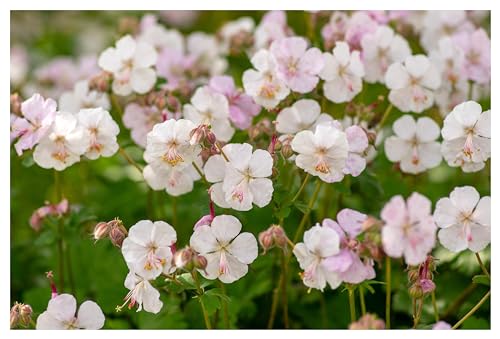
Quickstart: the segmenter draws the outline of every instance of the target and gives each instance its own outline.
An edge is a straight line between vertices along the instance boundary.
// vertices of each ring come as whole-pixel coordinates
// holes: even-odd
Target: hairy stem
[[[491,290],[487,292],[487,293],[470,311],[453,326],[452,329],[456,329],[457,328],[465,321],[477,311],[484,303],[489,298],[491,294]]]
[[[480,266],[484,274],[488,277],[490,277],[490,275],[487,269],[483,263],[479,254],[479,253],[476,252],[475,255]]]
[[[299,189],[291,201],[292,203],[296,201],[296,200],[300,195],[300,194],[303,190],[307,183],[310,176],[310,175],[311,174],[307,173]]]
[[[224,323],[224,327],[225,329],[229,329],[230,325],[229,322],[229,318],[228,305],[226,300],[221,300],[222,304],[223,318]],[[223,294],[227,296],[226,291],[224,283],[223,284],[220,280],[219,283],[219,287],[220,287]]]
[[[382,128],[390,113],[394,105],[390,104],[389,105],[386,109],[376,129],[378,131]]]
[[[385,315],[386,329],[390,329],[391,304],[391,261],[389,256],[386,256],[385,262],[386,274],[386,304]]]
[[[281,269],[280,274],[277,285],[276,286],[273,291],[273,292],[270,315],[268,321],[267,327],[268,329],[272,329],[273,327],[279,300],[279,292],[284,283],[286,283],[285,276],[283,269]]]
[[[416,313],[414,316],[414,321],[413,328],[416,329],[420,321],[421,314],[422,312],[423,302],[423,298],[420,298],[416,300],[416,302],[418,305]]]
[[[349,301],[349,305],[351,322],[355,322],[357,320],[356,315],[355,300],[354,291],[355,290],[351,287],[348,288]]]
[[[59,290],[61,294],[64,290],[64,278],[65,272],[64,268],[65,262],[64,247],[64,226],[61,218],[59,216],[57,226],[58,237],[57,244],[58,257],[59,283]],[[62,188],[60,175],[58,171],[54,170],[55,199],[55,204],[59,203],[62,199]]]
[[[361,310],[363,317],[366,313],[366,307],[364,294],[364,290],[362,286],[359,286],[359,292],[360,304]]]

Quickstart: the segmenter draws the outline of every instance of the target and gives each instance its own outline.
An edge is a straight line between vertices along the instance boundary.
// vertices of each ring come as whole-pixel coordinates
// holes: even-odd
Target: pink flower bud
[[[22,304],[21,303],[20,312],[20,320],[21,324],[28,327],[31,321],[31,316],[33,312],[33,311],[30,305]]]
[[[107,237],[109,233],[110,229],[108,223],[104,222],[100,222],[95,226],[93,234],[94,238],[96,241]]]
[[[435,284],[432,280],[428,279],[424,279],[420,280],[420,285],[424,294],[427,294],[433,292],[435,289]]]
[[[17,301],[11,309],[10,314],[10,328],[16,328],[18,325],[20,321],[20,304],[18,304]]]
[[[207,225],[210,226],[214,218],[215,217],[210,214],[209,214],[200,218],[195,224],[193,229],[196,230],[198,227]]]
[[[280,248],[285,249],[287,245],[288,241],[288,239],[285,232],[281,226],[277,225],[272,225],[270,229],[272,233],[274,242],[275,245]]]
[[[384,329],[385,327],[385,323],[382,319],[377,319],[376,315],[368,313],[363,316],[356,322],[354,322],[349,325],[349,329],[352,330],[358,330],[379,329]]]
[[[112,227],[111,228],[109,233],[109,237],[113,245],[119,248],[121,248],[124,239],[128,236],[128,232],[120,221],[120,223],[119,224]]]
[[[21,106],[22,102],[21,98],[18,93],[12,93],[10,97],[10,105],[11,113],[15,114],[20,116],[22,114],[21,111]]]
[[[202,270],[205,270],[207,266],[208,263],[206,258],[203,256],[199,255],[195,255],[193,259],[193,261],[195,268]]]
[[[271,232],[268,230],[267,230],[260,233],[259,234],[258,239],[261,246],[264,250],[264,254],[265,253],[274,246],[274,238],[272,232]]]

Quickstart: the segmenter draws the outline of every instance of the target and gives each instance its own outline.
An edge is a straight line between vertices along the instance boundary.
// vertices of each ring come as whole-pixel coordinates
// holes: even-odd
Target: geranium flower
[[[304,130],[313,130],[319,124],[334,120],[331,116],[325,113],[321,113],[321,107],[315,100],[309,99],[302,99],[297,101],[290,107],[285,108],[280,111],[276,119],[276,129],[279,133],[294,134]]]
[[[307,41],[301,37],[288,37],[273,42],[270,47],[270,51],[275,57],[277,65],[276,71],[278,76],[283,79],[288,87],[293,91],[300,93],[307,93],[312,91],[316,86],[319,81],[318,75],[324,66],[324,62],[321,51],[317,48],[311,48],[307,49]]]
[[[245,276],[248,271],[248,265],[252,263],[257,257],[258,253],[258,247],[256,238],[250,233],[246,232],[240,234],[242,226],[240,222],[236,217],[229,215],[220,215],[215,217],[211,223],[211,226],[205,225],[197,227],[190,239],[190,246],[201,255],[207,259],[207,265],[205,270],[199,270],[204,277],[212,280],[217,278],[224,283],[231,283]]]
[[[366,73],[364,79],[368,82],[372,83],[377,82],[384,83],[385,74],[389,66],[395,62],[402,62],[407,56],[411,55],[411,50],[407,41],[400,35],[394,33],[393,29],[388,26],[378,26],[375,32],[364,35],[361,40],[362,52],[362,56],[365,72]]]
[[[147,163],[152,166],[155,172],[164,172],[174,167],[178,170],[188,167],[192,163],[199,153],[200,149],[198,145],[192,145],[189,143],[190,139],[190,133],[196,126],[192,121],[183,119],[176,120],[170,119],[162,123],[157,124],[153,127],[152,131],[148,133],[146,149],[144,153],[144,158]]]
[[[335,255],[339,253],[339,236],[334,230],[328,227],[322,227],[317,224],[304,233],[304,242],[297,243],[294,247],[293,252],[300,266],[304,271],[301,275],[303,283],[308,287],[318,289],[323,291],[328,283],[332,289],[336,289],[340,285],[342,281],[339,277],[337,272],[330,270],[325,263],[326,258]]]
[[[219,206],[225,208],[231,208],[242,211],[247,211],[251,209],[253,204],[262,207],[268,205],[271,200],[273,191],[272,181],[268,178],[272,175],[273,160],[268,151],[257,149],[252,154],[252,146],[246,143],[242,144],[228,144],[221,149],[230,161],[226,161],[222,155],[215,155],[209,158],[205,165],[204,170],[207,181],[214,183],[210,189],[211,199]]]
[[[261,109],[260,106],[255,103],[252,98],[244,93],[239,89],[236,88],[233,78],[229,76],[216,76],[210,79],[209,86],[212,90],[225,96],[229,105],[229,118],[236,127],[240,129],[245,129],[251,126],[252,120],[254,116],[258,115]]]
[[[331,219],[323,219],[322,227],[328,227],[334,230],[339,237],[340,245],[340,252],[325,259],[324,260],[324,267],[337,273],[340,279],[345,282],[353,284],[359,284],[365,280],[369,280],[375,278],[375,273],[372,260],[364,261],[361,259],[357,251],[358,242],[356,238],[362,231],[362,224],[367,219],[366,215],[350,209],[343,209],[337,215],[337,219],[338,223]]]
[[[456,187],[451,193],[449,198],[442,198],[437,202],[434,214],[434,219],[439,228],[438,237],[442,245],[451,251],[458,252],[468,249],[474,252],[478,252],[484,249],[491,241],[491,198],[487,196],[480,198],[479,194],[475,188],[470,186]]]
[[[430,108],[434,102],[434,91],[440,87],[441,83],[440,73],[425,55],[417,55],[413,56],[408,56],[403,63],[397,62],[390,65],[385,75],[385,83],[390,90],[389,97],[390,102],[396,107],[403,112],[411,112],[420,113],[426,109]]]
[[[60,294],[49,301],[47,309],[37,318],[36,327],[37,330],[62,330],[77,329],[94,330],[101,329],[105,322],[105,317],[100,307],[94,301],[86,301],[81,304],[77,314],[75,315],[77,307],[75,298],[69,294]]]
[[[381,217],[385,224],[382,229],[382,242],[385,253],[389,256],[397,258],[404,256],[405,262],[409,265],[417,265],[425,261],[427,254],[431,251],[435,244],[436,233],[436,226],[431,214],[431,203],[429,199],[418,193],[414,192],[405,202],[402,196],[399,195],[392,198],[384,207],[381,213]]]
[[[70,113],[58,112],[51,129],[45,137],[40,142],[33,154],[34,161],[42,168],[53,168],[56,170],[61,171],[79,161],[81,156],[85,153],[90,142],[89,136],[78,123],[77,117]]]
[[[152,67],[157,62],[157,53],[153,46],[143,41],[136,42],[130,35],[126,35],[116,42],[116,47],[110,47],[101,53],[98,62],[99,67],[106,71],[113,73],[114,77],[112,85],[113,92],[122,96],[126,96],[134,92],[143,94],[151,90],[155,83],[156,79],[156,74]]]
[[[315,176],[319,176],[321,180],[329,183],[341,181],[344,175],[343,170],[347,161],[349,147],[346,134],[340,130],[330,125],[318,125],[314,132],[308,130],[297,133],[291,143],[291,147],[298,154],[295,160],[297,166],[307,172]]]
[[[450,37],[461,32],[473,31],[474,26],[471,22],[467,20],[466,10],[441,10],[439,11],[423,11],[421,26],[420,42],[426,51],[431,51],[436,47],[440,39],[444,37]]]
[[[94,108],[92,109],[83,109],[79,111],[77,115],[78,119],[78,123],[88,136],[86,138],[89,142],[85,155],[88,159],[96,159],[100,156],[109,157],[116,153],[119,147],[117,140],[117,136],[119,132],[118,124],[113,120],[109,112],[101,108]]]
[[[224,95],[214,92],[208,86],[204,86],[197,89],[191,99],[191,104],[184,105],[183,110],[184,117],[192,121],[196,125],[206,124],[210,126],[217,139],[221,141],[226,142],[230,140],[234,133],[234,128],[230,125],[229,118],[229,105],[228,101]]]
[[[468,78],[480,84],[485,84],[490,82],[491,72],[491,43],[487,33],[484,29],[480,28],[472,32],[462,32],[453,36],[453,41],[463,50],[465,61],[465,71]]]
[[[427,117],[420,118],[416,121],[411,115],[405,115],[395,121],[393,125],[393,129],[396,135],[390,137],[385,140],[385,152],[388,159],[393,162],[398,162],[402,171],[406,173],[417,174],[423,172],[428,169],[438,166],[441,162],[440,143],[436,141],[440,133],[440,128],[433,120]]]
[[[226,59],[222,55],[223,50],[221,45],[215,38],[215,36],[201,32],[192,32],[187,38],[186,42],[187,50],[187,54],[193,56],[195,60],[195,66],[201,73],[209,76],[213,76],[223,74],[227,68],[228,64]]]
[[[138,312],[144,309],[144,311],[156,314],[160,311],[163,305],[162,301],[160,299],[160,292],[154,288],[148,280],[130,270],[123,285],[131,291],[126,295],[124,305],[116,307],[118,311],[127,304],[130,309],[137,305],[137,312]]]
[[[284,80],[277,76],[277,63],[273,54],[266,50],[260,50],[252,57],[251,62],[256,70],[252,69],[246,70],[243,74],[243,85],[245,92],[253,98],[256,103],[268,109],[271,109],[275,107],[285,98],[289,95],[290,91]]]
[[[121,250],[127,264],[132,270],[145,279],[153,279],[159,276],[163,272],[167,274],[171,273],[172,265],[171,261],[173,256],[170,246],[176,243],[177,237],[174,228],[164,221],[158,221],[154,222],[147,220],[141,220],[129,229],[128,237],[123,242]]]
[[[464,172],[473,172],[481,170],[484,166],[484,163],[489,159],[491,151],[491,117],[490,110],[483,112],[481,106],[477,103],[473,101],[467,101],[457,106],[446,116],[441,133],[443,138],[442,153],[449,166],[456,167],[460,166]]]
[[[144,178],[148,185],[154,190],[165,190],[169,195],[178,196],[193,191],[194,181],[201,179],[193,166],[192,164],[186,168],[179,170],[174,167],[163,171],[156,172],[151,165],[147,165],[143,171]]]
[[[49,98],[45,100],[40,94],[34,94],[33,96],[25,101],[21,105],[21,110],[23,117],[17,117],[11,121],[11,140],[19,138],[15,146],[16,151],[19,156],[27,149],[31,149],[40,142],[41,139],[48,133],[55,118],[57,105],[55,101]]]
[[[155,105],[149,106],[142,106],[136,103],[132,102],[125,107],[123,118],[123,123],[127,128],[131,129],[131,136],[133,141],[141,147],[145,148],[147,144],[147,135],[153,128],[157,124],[163,122],[162,114]]]
[[[287,20],[285,11],[275,10],[277,11],[269,11],[263,16],[261,21],[257,27],[256,26],[254,37],[255,41],[254,46],[256,50],[262,49],[263,48],[267,49],[272,43],[274,41],[281,39],[285,37],[289,34],[291,30],[287,25]]]
[[[59,99],[59,110],[72,113],[77,113],[80,109],[89,108],[102,108],[105,110],[110,110],[110,104],[108,94],[94,90],[89,90],[88,81],[86,80],[81,80],[76,83],[73,90],[71,91],[64,92]]]
[[[360,59],[360,55],[359,51],[349,52],[349,45],[345,42],[341,41],[336,43],[333,53],[323,53],[325,65],[319,75],[325,82],[323,86],[324,95],[330,100],[335,103],[340,103],[352,100],[362,90],[362,78],[364,75],[364,68]]]

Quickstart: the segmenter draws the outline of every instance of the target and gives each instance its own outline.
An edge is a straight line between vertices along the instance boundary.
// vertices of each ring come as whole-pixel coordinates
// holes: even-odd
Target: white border
[[[2,7],[0,21],[2,36],[1,44],[2,48],[1,61],[2,74],[0,95],[2,104],[1,125],[5,132],[0,140],[1,148],[0,156],[1,186],[0,214],[3,221],[0,225],[2,231],[0,251],[0,270],[2,274],[0,280],[0,338],[25,338],[40,337],[42,333],[52,338],[87,338],[89,334],[83,331],[65,332],[9,331],[10,289],[10,168],[6,164],[10,162],[9,149],[10,145],[7,137],[9,90],[10,86],[8,76],[9,70],[10,10],[62,9],[67,10],[112,10],[171,9],[238,10],[287,9],[291,10],[336,9],[418,9],[426,10],[433,9],[492,9],[492,105],[493,109],[492,126],[499,126],[500,120],[496,111],[499,89],[497,85],[499,52],[498,37],[500,33],[495,21],[498,12],[495,5],[500,2],[493,0],[414,1],[380,0],[293,0],[273,1],[197,0],[145,0],[135,1],[125,0],[115,1],[89,0],[78,2],[54,0],[24,0],[10,1],[2,0],[0,6]],[[304,331],[263,330],[249,331],[185,331],[172,330],[167,332],[148,331],[101,331],[90,334],[99,338],[111,336],[126,338],[164,336],[190,336],[216,338],[232,338],[236,335],[242,338],[250,338],[256,336],[285,336],[289,338],[302,338],[306,336],[332,337],[337,336],[384,338],[399,338],[403,336],[410,338],[449,336],[470,338],[475,336],[492,337],[500,328],[495,322],[498,309],[500,294],[495,292],[492,296],[492,312],[491,331],[457,331],[453,332],[427,331],[369,331],[333,332],[324,330]],[[496,192],[493,196],[492,226],[492,242],[498,244],[500,221]],[[496,286],[500,275],[496,274],[499,268],[498,261],[498,245],[492,247],[492,270],[493,281]],[[495,135],[492,140],[492,173],[497,173],[496,159],[499,159],[499,140]],[[497,191],[498,183],[496,175],[492,180],[492,193]]]

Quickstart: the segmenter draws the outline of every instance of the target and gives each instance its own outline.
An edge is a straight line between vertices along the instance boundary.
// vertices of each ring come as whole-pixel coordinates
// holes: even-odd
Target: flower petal
[[[95,302],[91,301],[84,301],[79,308],[77,317],[77,321],[76,325],[80,328],[90,330],[96,330],[101,329],[104,325],[105,321],[105,317],[100,307]]]
[[[460,212],[467,214],[467,215],[473,212],[474,209],[478,203],[480,198],[479,194],[475,188],[471,186],[464,186],[462,187],[457,187],[451,192],[450,197],[451,200]]]
[[[202,225],[204,226],[197,227],[192,235],[190,239],[190,246],[196,251],[203,255],[215,251],[218,247],[218,243],[216,238],[211,227],[207,225]]]
[[[72,321],[75,315],[76,311],[76,299],[72,295],[68,294],[61,294],[50,300],[48,304],[47,311],[52,317],[60,321],[64,322],[68,322]]]
[[[258,254],[258,248],[256,238],[251,233],[245,232],[238,235],[231,243],[227,248],[230,253],[241,262],[245,264],[250,264],[257,258]]]
[[[220,215],[216,216],[212,222],[211,227],[213,234],[217,240],[221,243],[229,243],[233,239],[240,233],[242,226],[240,221],[235,217],[231,215]]]

